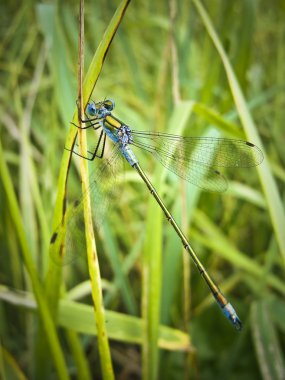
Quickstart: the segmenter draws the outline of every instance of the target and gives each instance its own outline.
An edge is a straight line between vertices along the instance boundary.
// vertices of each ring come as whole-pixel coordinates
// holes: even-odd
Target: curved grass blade
[[[248,138],[253,139],[262,149],[262,143],[255,124],[250,113],[243,93],[241,89],[229,59],[209,17],[205,9],[199,0],[192,0],[216,49],[223,63],[229,84],[237,109],[238,113],[246,134]],[[283,259],[285,259],[285,236],[283,227],[285,224],[285,214],[283,205],[277,185],[267,160],[265,159],[263,164],[258,169],[260,179],[265,194],[272,223]]]
[[[92,306],[77,302],[65,298],[60,300],[58,322],[60,326],[81,334],[90,335],[98,335],[98,329],[94,321]],[[122,313],[106,310],[107,332],[110,338],[119,342],[142,345],[143,339],[144,321],[140,318]],[[163,349],[176,351],[178,350],[183,351],[187,350],[191,347],[191,343],[189,339],[189,335],[177,329],[160,324],[159,325],[158,346]],[[0,299],[9,304],[19,306],[26,310],[37,310],[37,305],[32,294],[28,292],[24,292],[1,285],[0,288]]]
[[[107,28],[99,46],[98,46],[87,73],[85,77],[83,89],[85,105],[87,104],[90,98],[103,66],[104,61],[112,41],[121,22],[130,0],[125,0],[121,2]],[[57,228],[62,220],[64,212],[64,206],[68,172],[72,155],[66,151],[62,159],[58,182],[58,190],[53,221],[53,228]],[[59,283],[60,273],[51,269],[48,273],[46,281],[48,297],[54,313],[56,309],[56,305],[59,295],[59,286],[50,286],[49,284]],[[69,130],[66,140],[65,146],[72,146],[76,138],[77,132],[76,128],[72,127]],[[61,252],[59,249],[53,252],[55,244],[50,245],[50,257],[57,254],[60,256]],[[76,106],[72,122],[78,125],[78,110]]]
[[[70,378],[68,372],[64,357],[52,317],[49,309],[44,290],[40,281],[35,267],[33,261],[29,247],[28,241],[25,233],[23,221],[14,190],[10,174],[3,155],[2,145],[0,140],[0,174],[7,197],[7,201],[10,212],[15,225],[15,227],[22,250],[23,260],[29,276],[33,289],[34,295],[38,305],[38,309],[41,320],[43,326],[43,330],[47,339],[50,351],[51,351],[55,367],[57,371],[58,378],[66,380]]]
[[[142,344],[142,340],[144,325],[143,320],[137,317],[132,316],[108,310],[106,310],[107,330],[109,338],[110,337],[114,340],[125,343]],[[92,317],[92,310],[90,306],[80,303],[67,300],[62,300],[60,303],[59,318],[59,325],[66,327],[81,333],[94,335],[98,333]],[[158,343],[159,347],[168,350],[188,350],[191,344],[188,335],[179,330],[159,324],[159,328]]]

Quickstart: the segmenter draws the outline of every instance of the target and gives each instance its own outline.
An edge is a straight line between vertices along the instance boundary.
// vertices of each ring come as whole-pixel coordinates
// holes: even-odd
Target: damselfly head
[[[115,102],[113,100],[109,99],[104,99],[106,100],[97,103],[93,102],[89,103],[88,102],[87,111],[89,115],[99,119],[105,118],[106,116],[110,115],[111,111],[113,110],[115,106]]]
[[[96,107],[95,103],[91,102],[93,103],[88,103],[87,110],[88,114],[92,116],[97,116],[97,113],[98,111]]]

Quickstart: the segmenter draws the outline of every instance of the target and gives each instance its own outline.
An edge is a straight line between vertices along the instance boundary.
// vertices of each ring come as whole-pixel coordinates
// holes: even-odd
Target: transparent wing
[[[165,155],[160,152],[159,153],[155,152],[153,154],[159,162],[168,169],[183,179],[199,187],[208,191],[217,192],[223,192],[227,190],[228,184],[226,179],[219,171],[203,165],[198,162],[188,161],[181,160],[176,158],[174,159]]]
[[[85,231],[83,211],[84,205],[84,198],[90,196],[92,208],[93,219],[98,229],[103,221],[107,206],[116,195],[117,191],[116,186],[116,181],[118,169],[121,163],[121,155],[117,146],[115,146],[108,158],[98,159],[94,161],[98,166],[90,173],[90,186],[88,190],[81,198],[76,200],[68,207],[64,218],[53,234],[51,239],[51,243],[64,245],[64,258],[58,256],[57,250],[51,250],[52,254],[52,258],[55,263],[59,265],[65,265],[71,263],[77,258],[86,253]]]
[[[190,159],[201,164],[213,167],[252,167],[260,164],[263,159],[263,155],[260,149],[255,145],[249,142],[242,140],[224,138],[208,137],[184,137],[162,133],[131,131],[134,141],[134,145],[138,146],[151,152],[155,151],[164,153],[171,150],[175,145],[175,156],[179,159],[188,160]]]
[[[183,137],[169,134],[146,132],[132,131],[133,145],[145,150],[153,154],[157,160],[161,162],[165,167],[184,179],[201,188],[211,191],[225,191],[227,188],[227,182],[225,178],[215,167],[250,167],[255,166],[261,163],[263,159],[263,155],[260,149],[253,144],[242,140],[210,137]]]

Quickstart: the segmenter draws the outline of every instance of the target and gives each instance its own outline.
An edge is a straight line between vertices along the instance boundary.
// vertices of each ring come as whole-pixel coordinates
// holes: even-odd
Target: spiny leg
[[[69,151],[81,157],[90,161],[93,161],[95,157],[102,158],[104,154],[106,138],[106,135],[104,131],[102,130],[99,137],[98,142],[97,144],[94,152],[86,151],[91,154],[92,154],[92,156],[91,158],[82,155],[72,149],[66,148],[65,146],[65,150]],[[103,138],[103,144],[102,149],[100,155],[97,155],[98,150],[102,139],[102,136]],[[103,136],[104,135],[104,138]]]
[[[100,126],[102,126],[100,121],[97,120],[99,119],[93,119],[98,121],[94,123],[89,124],[91,125],[85,126],[83,127],[76,124],[72,122],[69,123],[71,124],[78,128],[79,129],[84,129],[82,130],[88,129],[92,127],[93,127],[94,130],[96,130],[100,128],[102,127]],[[81,119],[81,122],[86,122],[91,122],[92,119],[88,120],[88,121],[87,120],[83,121]],[[96,127],[94,126],[99,125]]]
[[[96,157],[98,158],[102,158],[104,154],[106,139],[106,133],[104,133],[103,142],[103,144],[100,155],[97,154],[98,149],[99,147],[100,141],[98,141],[98,143],[96,147],[95,152],[87,150],[88,153],[91,154],[92,154],[92,158],[89,159],[92,160]],[[75,154],[77,153],[73,151]],[[76,144],[77,146],[79,145],[77,144]],[[99,138],[100,140],[100,137]]]

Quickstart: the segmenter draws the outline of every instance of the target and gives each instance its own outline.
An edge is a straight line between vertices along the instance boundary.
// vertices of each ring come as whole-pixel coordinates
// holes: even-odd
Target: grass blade
[[[251,321],[253,336],[253,340],[262,377],[265,380],[269,379],[274,380],[280,380],[285,378],[285,368],[280,345],[278,341],[276,332],[265,303],[264,301],[254,302],[251,308]]]
[[[84,82],[83,93],[83,98],[86,106],[96,83],[102,68],[103,63],[110,45],[129,3],[129,1],[122,1],[109,24],[101,42],[93,58]],[[62,220],[65,208],[65,198],[68,172],[72,156],[70,152],[64,151],[62,160],[57,189],[58,189],[53,220],[53,230],[55,230]],[[56,266],[50,259],[50,268],[46,280],[46,286],[48,293],[49,303],[52,311],[52,315],[56,314],[57,305],[59,297],[59,293],[61,276],[60,266]],[[77,128],[71,127],[68,133],[65,146],[72,147],[74,143],[77,133]],[[61,251],[62,247],[58,244],[50,244],[49,257],[61,257]],[[105,342],[103,346],[106,353],[108,351],[106,343],[108,339],[101,328],[100,337],[103,337]],[[93,267],[98,275],[94,276],[92,272],[91,278],[93,282],[98,281],[99,275],[99,267]],[[92,248],[92,252],[95,252],[95,247],[90,238],[90,234],[87,235],[88,245]],[[73,117],[73,122],[78,125],[77,107]],[[103,328],[104,324],[104,317],[101,313],[100,322],[100,326]],[[98,306],[97,312],[102,313],[102,308]],[[97,301],[99,296],[100,298],[98,287],[97,288]],[[92,259],[89,264],[95,263]],[[106,366],[108,361],[104,360]],[[109,369],[106,371],[109,373]],[[95,289],[93,285],[93,290]]]
[[[51,317],[42,287],[38,278],[36,269],[33,262],[29,248],[29,245],[25,234],[23,222],[18,203],[14,191],[10,175],[4,159],[1,141],[0,143],[0,171],[2,180],[5,190],[12,218],[14,220],[15,228],[17,232],[21,247],[24,261],[26,267],[33,287],[34,294],[36,298],[39,312],[43,326],[44,332],[50,348],[59,379],[69,379],[67,368],[65,364],[64,358],[54,324]]]
[[[82,349],[81,342],[76,332],[71,330],[72,329],[67,329],[66,332],[66,336],[76,365],[77,371],[77,377],[80,379],[88,380],[92,380],[92,376],[84,350]]]
[[[284,232],[285,218],[284,210],[278,189],[270,168],[268,160],[256,127],[248,108],[247,104],[230,62],[219,38],[205,9],[199,0],[193,0],[196,7],[206,28],[208,33],[218,52],[223,63],[227,76],[230,87],[238,112],[241,121],[248,139],[253,142],[261,148],[264,154],[265,158],[263,163],[257,167],[260,179],[267,202],[272,223],[283,259],[285,260],[285,236]]]
[[[98,343],[102,376],[104,380],[114,380],[114,375],[105,323],[105,312],[103,302],[102,286],[101,282],[99,262],[98,258],[93,225],[90,194],[89,196],[84,197],[83,204],[84,218],[85,234],[89,276],[91,281],[91,290],[94,308],[94,314],[96,325],[98,332]],[[80,110],[80,115],[84,115],[83,99],[83,90],[82,86],[84,67],[84,0],[80,0],[79,25],[79,39],[78,60],[79,64],[78,71],[78,99]],[[80,170],[82,185],[82,190],[83,194],[88,194],[89,185],[88,162],[83,158],[87,151],[87,141],[86,132],[83,128],[78,130],[79,144],[79,152],[82,157],[80,159]],[[83,127],[81,120],[79,120],[79,128]]]
[[[90,335],[97,335],[98,333],[94,319],[92,306],[77,302],[71,301],[66,299],[62,299],[59,304],[58,322],[60,326],[68,329],[74,332]],[[144,321],[140,318],[117,312],[106,310],[107,332],[110,338],[119,342],[143,345],[143,339]],[[160,348],[172,351],[188,351],[190,347],[189,335],[179,330],[159,324],[158,335],[158,344]],[[0,299],[10,304],[32,310],[36,309],[37,305],[34,300],[32,293],[16,291],[4,286],[0,286]]]
[[[256,263],[246,255],[241,253],[233,244],[219,229],[203,212],[196,210],[195,215],[195,223],[198,225],[200,229],[204,231],[203,235],[193,230],[191,235],[196,239],[197,239],[205,245],[213,250],[221,257],[232,263],[234,267],[242,269],[251,275],[262,280],[264,275],[264,268]],[[271,273],[266,276],[266,283],[283,294],[285,294],[285,284],[275,275]]]
[[[158,329],[160,317],[161,287],[161,274],[162,236],[162,222],[163,214],[155,201],[150,197],[149,202],[146,230],[146,237],[144,249],[143,302],[142,300],[143,312],[143,318],[146,320],[145,329],[143,351],[143,375],[144,379],[156,379],[159,363],[159,355],[157,343],[158,337]],[[192,102],[180,102],[175,107],[170,119],[168,130],[169,133],[181,133],[185,127],[192,110]],[[167,169],[159,167],[154,178],[154,184],[159,194]]]

